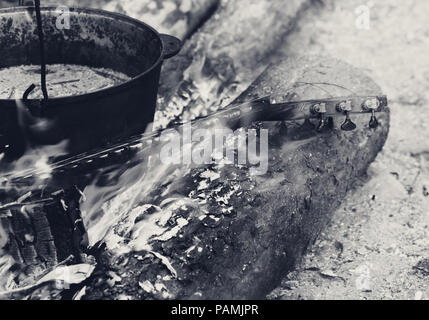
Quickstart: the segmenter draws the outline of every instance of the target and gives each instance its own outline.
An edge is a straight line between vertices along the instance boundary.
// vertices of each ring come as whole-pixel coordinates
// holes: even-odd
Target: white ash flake
[[[187,249],[185,251],[186,256],[189,257],[190,257],[192,251],[196,249],[198,245],[201,241],[199,238],[194,236],[193,241],[193,245]],[[203,217],[205,217],[204,215]],[[201,218],[200,220],[202,220]]]
[[[86,197],[85,193],[78,188],[76,186],[76,189],[80,195],[79,203],[82,203],[86,201]]]
[[[200,174],[201,179],[202,178],[209,179],[211,181],[212,181],[216,180],[220,178],[220,174],[217,172],[209,170],[206,170]]]
[[[170,262],[169,259],[162,255],[156,252],[152,251],[149,252],[154,255],[156,257],[161,260],[161,261],[167,268],[170,271],[174,278],[177,278],[177,272]]]
[[[67,211],[68,207],[65,202],[64,199],[61,199],[60,202],[64,211]]]
[[[207,204],[207,200],[203,199],[205,200],[200,200],[198,203],[201,205]]]
[[[154,285],[150,282],[151,281],[146,280],[142,282],[139,282],[139,286],[145,291],[148,293],[156,293]]]
[[[222,208],[221,211],[223,214],[230,214],[233,210],[233,208],[231,207],[227,207],[229,208]]]
[[[122,278],[114,272],[112,271],[108,271],[107,273],[109,276],[114,282],[114,283],[119,282],[121,282]]]
[[[157,291],[162,291],[163,289],[166,290],[166,289],[165,285],[159,282],[156,282],[154,286]]]
[[[196,245],[192,245],[192,246],[188,248],[185,252],[185,253],[188,257],[192,251],[196,248]]]
[[[168,198],[163,201],[159,207],[147,204],[134,209],[120,221],[110,230],[104,239],[107,247],[117,254],[123,254],[132,251],[152,251],[151,241],[166,241],[177,236],[180,230],[189,223],[189,220],[181,216],[174,217],[176,210],[194,208],[198,205],[193,200],[185,198]],[[147,212],[151,207],[157,210],[151,213]],[[173,220],[175,223],[172,225],[168,222]]]
[[[218,196],[214,199],[218,202],[222,202],[226,205],[230,204],[229,203],[229,201],[233,194],[240,189],[240,185],[236,184],[237,185],[233,185],[230,191],[221,196]]]
[[[201,180],[197,188],[197,191],[200,191],[206,189],[210,186],[209,183],[208,184],[206,180]]]
[[[221,219],[220,218],[213,215],[211,215],[207,216],[216,222],[217,222]]]
[[[148,280],[144,280],[146,281],[140,282],[139,283],[140,288],[141,288],[146,292],[153,295],[160,295],[165,299],[173,298],[164,284],[158,280],[153,284]]]
[[[212,190],[214,194],[215,193],[218,193],[222,190],[224,186],[223,185],[219,185],[218,187]]]
[[[210,200],[218,204],[221,214],[227,215],[232,213],[234,209],[230,204],[230,200],[233,195],[240,196],[242,192],[239,184],[225,185],[227,184],[218,184],[215,188],[211,188],[212,182],[219,179],[221,175],[219,172],[212,169],[207,169],[202,172],[194,174],[193,177],[197,176],[203,180],[193,179],[194,183],[199,182],[196,188],[188,193],[188,197],[197,199],[200,206],[201,206],[200,211],[207,214],[199,216],[200,221],[204,220],[207,216],[208,212],[205,206],[208,202]],[[235,172],[231,172],[231,178],[228,180],[235,180],[239,177]],[[220,219],[213,216],[210,216],[216,223]],[[215,169],[220,169],[221,166],[217,165]]]
[[[177,225],[171,229],[166,231],[161,235],[153,238],[153,240],[166,241],[176,236],[182,227],[187,225],[189,223],[188,220],[187,220],[183,218],[178,218],[176,221]]]

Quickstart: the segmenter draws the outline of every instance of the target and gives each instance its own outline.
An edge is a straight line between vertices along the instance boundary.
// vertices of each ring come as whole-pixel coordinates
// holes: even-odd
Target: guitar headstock
[[[337,97],[321,99],[294,101],[282,103],[272,103],[270,100],[270,109],[275,111],[277,120],[319,119],[319,123],[316,128],[320,132],[327,129],[330,117],[345,117],[345,121],[341,126],[341,130],[350,131],[355,129],[356,125],[350,117],[354,114],[359,114],[366,113],[371,114],[369,122],[369,127],[375,129],[379,124],[375,114],[382,112],[388,112],[388,106],[387,97],[383,95],[381,96],[351,96]]]

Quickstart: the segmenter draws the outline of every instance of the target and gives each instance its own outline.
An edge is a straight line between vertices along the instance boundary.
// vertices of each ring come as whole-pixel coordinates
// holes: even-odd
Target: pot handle
[[[175,37],[165,34],[160,34],[160,38],[163,44],[163,56],[165,60],[174,56],[181,50],[182,44],[181,40]]]

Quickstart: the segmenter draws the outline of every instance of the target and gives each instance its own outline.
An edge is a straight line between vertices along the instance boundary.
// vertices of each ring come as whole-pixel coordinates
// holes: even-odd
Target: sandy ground
[[[429,254],[428,250],[429,220],[428,210],[429,204],[429,130],[426,126],[429,122],[429,25],[426,20],[429,13],[429,2],[424,0],[337,1],[325,0],[322,8],[310,10],[301,21],[297,30],[288,40],[289,47],[282,53],[289,54],[319,53],[337,57],[365,70],[380,86],[389,99],[392,117],[389,138],[383,150],[368,171],[368,177],[362,179],[357,190],[350,192],[340,209],[335,212],[332,222],[300,264],[298,268],[284,279],[281,286],[273,291],[268,297],[276,299],[429,299]],[[364,20],[360,14],[360,5],[368,5],[370,17],[369,29],[361,28],[363,24],[355,24]]]

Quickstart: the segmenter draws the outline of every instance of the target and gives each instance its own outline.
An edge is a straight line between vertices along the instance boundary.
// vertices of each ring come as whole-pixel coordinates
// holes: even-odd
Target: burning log
[[[334,130],[318,135],[309,122],[299,123],[261,123],[261,127],[270,129],[269,166],[266,174],[250,177],[248,168],[224,165],[213,165],[191,169],[183,176],[166,173],[156,185],[149,178],[166,167],[151,167],[146,180],[134,185],[128,196],[120,195],[106,206],[104,221],[119,217],[119,221],[108,230],[103,240],[106,249],[99,260],[105,264],[86,289],[86,298],[155,299],[248,299],[263,298],[294,265],[316,238],[349,189],[353,187],[357,177],[362,175],[384,145],[389,130],[389,114],[379,116],[379,125],[375,130],[368,127],[369,115],[352,115],[351,120],[358,126],[356,131],[343,131],[338,128],[344,119],[333,119]],[[315,56],[309,57],[289,58],[267,69],[236,101],[241,102],[271,94],[283,100],[303,100],[349,95],[380,95],[380,88],[359,70],[339,60]],[[138,187],[149,190],[145,199],[133,202],[136,206],[121,217],[117,208],[126,197],[134,199]],[[90,225],[87,231],[95,237],[97,230]]]
[[[306,8],[309,1],[305,0],[294,0],[285,2],[281,0],[239,0],[235,1],[223,1],[211,19],[206,22],[185,44],[180,53],[163,66],[158,106],[162,106],[155,116],[155,123],[162,128],[178,116],[184,120],[189,120],[199,115],[208,114],[229,103],[247,87],[266,67],[270,62],[270,54],[281,45],[286,34],[292,30],[295,22],[299,17],[300,12]]]

